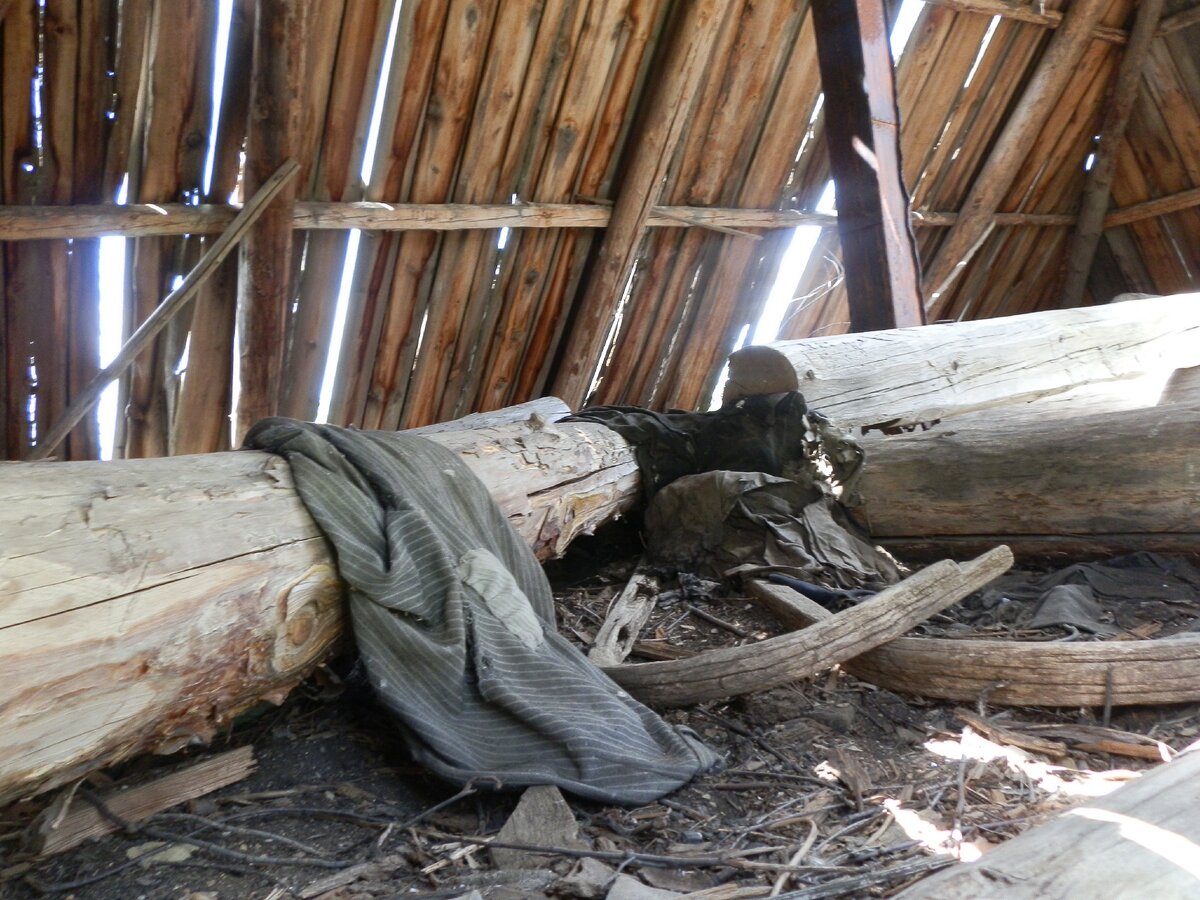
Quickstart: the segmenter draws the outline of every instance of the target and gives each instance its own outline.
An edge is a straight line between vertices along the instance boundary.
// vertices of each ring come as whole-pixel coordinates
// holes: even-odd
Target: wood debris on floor
[[[413,763],[360,684],[325,671],[285,705],[259,712],[190,763],[252,746],[258,769],[238,771],[239,780],[201,796],[191,792],[173,809],[134,808],[117,800],[148,785],[195,780],[162,772],[181,764],[143,757],[45,798],[14,804],[0,815],[1,884],[5,897],[170,898],[296,897],[347,900],[400,896],[457,897],[705,898],[890,896],[938,869],[970,859],[1083,800],[1104,795],[1186,747],[1200,734],[1200,706],[1116,708],[1104,723],[1101,709],[992,708],[984,695],[970,706],[901,696],[834,669],[818,677],[734,699],[669,710],[669,722],[690,727],[725,756],[726,766],[657,801],[638,808],[603,807],[544,788],[498,793],[486,786],[448,787]],[[664,659],[766,640],[783,630],[760,606],[711,581],[661,578],[656,608],[631,645],[633,657]],[[581,544],[578,555],[552,567],[562,632],[585,649],[637,565],[640,550],[632,539],[608,537],[608,558],[590,556],[598,542]],[[69,847],[47,843],[57,824],[80,815],[105,820],[113,833]]]

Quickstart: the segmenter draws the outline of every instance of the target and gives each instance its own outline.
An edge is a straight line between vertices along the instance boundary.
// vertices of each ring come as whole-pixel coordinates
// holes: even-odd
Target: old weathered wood
[[[891,422],[902,426],[1064,394],[1081,386],[1108,387],[1115,394],[1141,377],[1159,376],[1164,382],[1174,370],[1200,365],[1200,293],[1149,298],[1101,306],[855,335],[838,335],[746,348],[732,355],[725,400],[748,394],[799,390],[811,406],[846,427]],[[1157,397],[1145,397],[1143,403],[1154,403]]]
[[[729,5],[725,0],[699,0],[685,5],[661,74],[651,93],[633,156],[628,165],[613,210],[613,216],[592,269],[585,292],[573,312],[571,327],[553,390],[573,406],[582,403],[588,391],[609,330],[607,326],[619,304],[645,230],[645,222],[661,191],[661,184],[680,136],[684,131],[694,98],[707,75],[708,53],[714,43]]]
[[[1081,0],[1068,8],[1061,27],[1055,31],[1019,103],[1007,120],[991,154],[978,174],[960,211],[960,217],[942,243],[923,280],[927,313],[936,319],[944,295],[991,227],[992,219],[1025,158],[1033,137],[1041,128],[1060,96],[1090,40],[1090,34],[1107,5],[1107,0]]]
[[[812,5],[821,78],[826,100],[826,133],[838,207],[838,220],[852,331],[869,331],[924,324],[917,253],[910,225],[910,203],[900,168],[899,119],[887,20],[883,0],[831,0]]]
[[[195,300],[188,340],[188,365],[181,384],[172,426],[171,455],[181,455],[229,450],[233,439],[231,423],[235,345],[238,259],[230,255],[206,281]],[[238,186],[249,98],[249,75],[252,52],[254,0],[236,0],[232,10],[227,51],[227,77],[219,109],[222,126],[218,132],[208,201],[228,199]],[[204,236],[203,250],[211,246],[212,238]]]
[[[298,192],[295,182],[284,184],[275,202],[267,207],[240,249],[238,309],[240,381],[235,440],[239,439],[255,421],[278,412],[285,351],[285,339],[292,300],[292,205]],[[304,99],[307,81],[306,60],[310,11],[308,0],[258,0],[256,7],[244,178],[247,195],[258,191],[285,162],[295,156],[302,141]]]
[[[999,547],[962,566],[946,559],[881,592],[873,598],[806,629],[757,643],[711,651],[689,659],[605,668],[606,672],[620,685],[645,703],[672,705],[722,699],[763,690],[812,675],[899,636],[912,627],[988,583],[1011,566],[1013,557],[1006,547]]]
[[[621,664],[635,647],[641,630],[645,625],[654,609],[658,583],[654,577],[640,571],[634,573],[610,606],[603,623],[596,635],[588,652],[589,659],[595,664],[601,666],[613,666]]]
[[[1013,900],[1062,900],[1085,896],[1187,897],[1195,894],[1200,878],[1195,849],[1200,840],[1200,817],[1197,813],[1197,782],[1200,777],[1200,752],[1193,750],[1146,773],[1104,797],[1086,800],[991,850],[974,862],[955,865],[923,880],[898,895],[905,900],[955,900],[962,897]]]
[[[163,300],[125,343],[109,365],[86,386],[30,454],[30,460],[45,459],[66,435],[98,400],[100,395],[109,382],[120,376],[137,357],[187,304],[207,278],[233,249],[275,197],[296,174],[299,165],[289,160],[266,182],[224,235],[213,244],[180,285]]]
[[[1042,537],[1141,534],[1147,536],[1195,533],[1200,491],[1200,472],[1195,465],[1195,448],[1200,442],[1200,408],[1195,402],[1067,418],[1039,418],[1015,409],[996,410],[983,416],[946,421],[925,431],[864,440],[866,461],[855,487],[864,502],[861,512],[867,526],[875,538],[979,537],[1010,534]]]
[[[246,746],[216,755],[154,780],[131,787],[119,783],[97,798],[115,815],[126,821],[136,822],[239,781],[253,773],[257,766],[252,746]],[[56,799],[26,832],[26,847],[42,856],[64,852],[89,839],[118,831],[119,826],[70,788],[66,788],[65,805]]]
[[[0,699],[9,723],[0,737],[0,799],[45,789],[138,751],[167,752],[209,738],[238,711],[264,698],[279,699],[320,660],[342,633],[341,589],[329,548],[297,498],[286,462],[266,454],[247,451],[108,463],[10,463],[0,467]],[[562,553],[573,538],[624,512],[637,500],[638,476],[628,444],[603,426],[583,423],[551,425],[540,420],[498,427],[430,434],[428,438],[457,452],[487,486],[516,529],[543,559]]]
[[[998,16],[1024,22],[1043,26],[1051,29],[1060,27],[1063,20],[1063,14],[1060,10],[1047,8],[1043,6],[1002,0],[926,0],[932,5],[945,7],[957,11],[975,13],[989,17]],[[1129,36],[1121,29],[1098,24],[1092,32],[1092,37],[1111,43],[1124,44]]]
[[[974,702],[985,695],[988,703],[1055,707],[1114,706],[1195,702],[1200,696],[1200,638],[1191,635],[1164,640],[1089,642],[1036,642],[935,638],[900,636],[843,663],[846,669],[859,678],[890,690],[946,700]],[[790,588],[753,580],[746,586],[750,596],[787,626],[802,629],[832,617],[832,613]],[[1077,561],[1081,555],[1071,555],[1067,562]]]
[[[1083,298],[1092,264],[1103,231],[1104,221],[1111,199],[1111,185],[1116,172],[1118,152],[1123,141],[1133,104],[1139,93],[1143,76],[1143,68],[1163,10],[1164,0],[1142,0],[1138,6],[1135,21],[1118,69],[1099,133],[1100,143],[1096,149],[1093,164],[1089,171],[1077,221],[1068,244],[1064,279],[1060,292],[1060,305],[1065,308],[1078,306]]]

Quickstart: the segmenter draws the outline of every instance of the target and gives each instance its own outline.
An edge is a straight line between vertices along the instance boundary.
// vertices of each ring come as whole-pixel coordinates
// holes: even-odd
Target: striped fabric
[[[347,586],[353,633],[376,693],[398,720],[416,759],[447,780],[489,779],[505,787],[548,783],[598,801],[637,804],[653,800],[719,763],[718,757],[685,729],[675,729],[628,696],[555,631],[553,598],[541,566],[495,505],[485,487],[455,454],[422,438],[395,432],[362,432],[271,417],[255,425],[245,445],[283,455],[289,461],[300,496],[334,547],[341,576]]]

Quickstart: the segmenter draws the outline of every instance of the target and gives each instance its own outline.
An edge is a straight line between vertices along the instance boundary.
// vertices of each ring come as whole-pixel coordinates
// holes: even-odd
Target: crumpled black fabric
[[[1158,620],[1171,607],[1184,612],[1200,603],[1200,569],[1185,558],[1146,552],[1138,552],[1102,561],[1078,563],[1048,573],[1014,570],[1000,577],[980,593],[963,602],[965,617],[975,625],[1003,624],[1017,627],[1040,628],[1056,625],[1070,626],[1097,636],[1113,636],[1130,622]]]
[[[688,730],[673,727],[632,698],[555,631],[552,591],[538,562],[498,508],[485,486],[456,454],[424,438],[395,432],[368,432],[271,417],[260,422],[247,435],[246,446],[280,454],[289,461],[301,499],[334,548],[339,573],[346,584],[354,636],[373,689],[398,722],[414,757],[444,778],[460,784],[476,778],[506,786],[554,784],[595,801],[640,804],[656,799],[721,761]]]
[[[586,408],[565,421],[587,421],[603,424],[617,432],[634,447],[647,500],[668,484],[685,475],[717,470],[752,472],[794,478],[810,467],[817,452],[828,458],[835,482],[848,484],[861,466],[862,452],[855,443],[816,411],[810,410],[800,392],[748,396],[709,412],[661,412],[626,406],[599,406]],[[809,481],[807,475],[797,480]]]

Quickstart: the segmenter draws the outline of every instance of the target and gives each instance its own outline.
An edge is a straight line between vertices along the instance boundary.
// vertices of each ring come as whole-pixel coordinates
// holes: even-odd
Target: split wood
[[[893,691],[946,700],[974,702],[985,692],[989,702],[1015,706],[1121,706],[1200,701],[1200,636],[1185,635],[1166,640],[1071,642],[1038,642],[952,639],[925,637],[897,637],[850,660],[845,668],[857,677]],[[831,613],[797,592],[780,585],[749,581],[748,594],[790,627],[800,628],[832,619]]]
[[[621,592],[613,602],[588,654],[589,660],[599,666],[613,666],[621,664],[634,648],[639,634],[653,612],[658,585],[654,577],[643,572],[639,564],[639,570],[633,574]]]
[[[176,315],[180,313],[263,213],[272,201],[295,176],[301,167],[296,161],[289,159],[270,177],[237,215],[229,227],[213,244],[175,290],[170,293],[127,340],[111,363],[100,372],[82,389],[68,408],[31,451],[28,458],[33,461],[46,458],[94,406],[109,383],[123,374],[136,358]]]
[[[711,651],[689,659],[614,667],[605,670],[616,682],[643,702],[664,705],[683,705],[721,699],[769,689],[811,675],[859,655],[898,636],[993,580],[1013,565],[1012,553],[1002,545],[963,565],[949,560],[939,562],[864,602],[805,629],[754,644]]]
[[[127,790],[115,789],[106,793],[102,801],[122,820],[136,822],[190,799],[199,797],[245,778],[255,770],[256,766],[252,747],[247,746],[215,756],[173,773]],[[88,839],[116,831],[119,825],[104,816],[94,805],[77,803],[72,809],[71,802],[76,790],[65,789],[61,799],[50,805],[29,829],[27,840],[30,849],[43,856],[59,853],[74,847]]]

